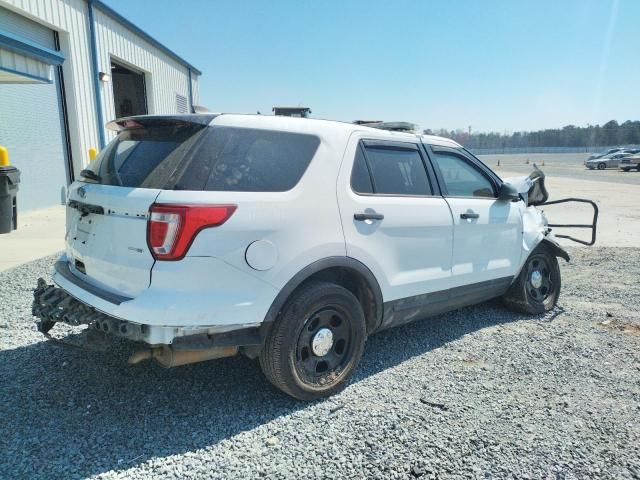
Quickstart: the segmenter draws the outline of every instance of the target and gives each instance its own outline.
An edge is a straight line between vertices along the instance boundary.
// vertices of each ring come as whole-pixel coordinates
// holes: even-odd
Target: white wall
[[[98,65],[99,71],[110,73],[111,58],[124,65],[145,73],[148,111],[153,114],[176,114],[176,93],[188,97],[188,68],[176,61],[130,31],[113,19],[99,10],[94,9],[98,50]],[[111,82],[101,84],[104,117],[107,122],[115,118],[115,109],[113,99],[113,86]],[[113,132],[108,132],[108,140],[114,137]]]
[[[1,5],[59,32],[62,54],[67,58],[62,66],[66,90],[74,167],[77,174],[88,162],[88,148],[99,146],[95,103],[88,17],[88,5],[86,0],[0,0]],[[148,105],[149,113],[167,114],[176,112],[175,97],[177,93],[188,97],[188,68],[117,22],[94,6],[94,13],[98,52],[98,70],[110,73],[110,56],[146,74]],[[100,83],[100,90],[104,121],[108,122],[114,118],[112,83]],[[197,76],[192,74],[194,103],[198,104]],[[107,133],[107,142],[111,137]]]
[[[198,76],[194,73],[192,71],[192,86],[193,104],[196,105],[200,105],[199,98],[199,87]]]

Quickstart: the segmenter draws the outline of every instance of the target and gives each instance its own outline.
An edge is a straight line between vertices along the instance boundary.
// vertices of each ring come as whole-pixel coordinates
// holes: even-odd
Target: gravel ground
[[[494,301],[375,335],[369,339],[363,360],[349,388],[333,398],[309,404],[297,402],[275,391],[263,377],[256,362],[240,357],[166,370],[154,364],[125,365],[132,346],[116,341],[108,352],[88,351],[45,341],[33,328],[30,313],[31,289],[37,277],[49,273],[54,257],[30,263],[0,275],[0,477],[5,478],[305,478],[640,478],[640,315],[640,249],[572,249],[573,261],[562,267],[564,285],[559,307],[548,316],[532,317],[506,312]]]

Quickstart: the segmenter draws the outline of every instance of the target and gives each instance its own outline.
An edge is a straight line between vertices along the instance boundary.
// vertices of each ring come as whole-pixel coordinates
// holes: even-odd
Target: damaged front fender
[[[570,261],[570,257],[567,251],[564,249],[554,240],[548,237],[546,237],[539,243],[544,245],[557,257],[563,258],[564,260],[568,262]]]
[[[562,258],[568,262],[570,257],[566,250],[561,247],[557,242],[549,227],[547,219],[543,212],[534,206],[523,208],[523,248],[526,253],[525,258],[537,247],[542,244],[546,245],[555,256]]]

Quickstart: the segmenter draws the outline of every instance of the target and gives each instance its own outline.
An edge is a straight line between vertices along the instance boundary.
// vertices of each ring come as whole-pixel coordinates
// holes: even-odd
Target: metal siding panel
[[[193,101],[195,105],[200,105],[199,88],[199,81],[198,83],[199,76],[194,74],[192,74],[192,79],[193,97]]]
[[[60,31],[65,38],[63,42],[63,53],[67,59],[63,65],[67,89],[67,98],[69,106],[69,120],[72,137],[72,149],[76,172],[84,166],[88,160],[87,152],[89,147],[97,145],[97,129],[91,70],[86,0],[0,0],[0,4],[6,4],[26,15],[35,17]],[[145,72],[147,76],[147,99],[150,113],[172,113],[175,108],[175,93],[188,96],[187,80],[188,72],[186,67],[96,8],[95,13],[97,31],[103,31],[98,40],[100,69],[109,68],[109,55],[113,55]],[[112,92],[110,84],[103,92],[102,99],[106,120],[114,113]],[[199,104],[199,93],[197,75],[192,76],[194,103]]]
[[[7,69],[14,72],[18,72],[26,75],[25,80],[29,82],[34,81],[48,83],[53,80],[53,71],[50,65],[16,53],[5,50],[0,47],[0,69]],[[32,77],[31,79],[27,80],[28,77]]]
[[[111,55],[136,69],[143,71],[147,77],[147,102],[150,114],[175,113],[175,93],[188,97],[188,70],[166,54],[135,34],[100,11],[96,10],[96,20],[99,30],[105,33],[104,37],[101,36],[99,49],[105,54],[104,59],[108,62]]]
[[[17,36],[24,38],[44,47],[51,49],[55,48],[52,33],[50,29],[2,7],[0,7],[0,30],[4,30]]]

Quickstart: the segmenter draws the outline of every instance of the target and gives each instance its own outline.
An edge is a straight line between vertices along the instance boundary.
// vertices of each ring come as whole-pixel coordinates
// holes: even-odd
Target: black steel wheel
[[[310,400],[330,395],[343,388],[360,361],[366,338],[366,329],[364,313],[358,299],[348,290],[338,285],[324,282],[312,282],[293,294],[276,320],[260,355],[261,367],[266,376],[274,385],[293,397],[302,400]]]
[[[553,286],[552,271],[545,254],[537,254],[532,256],[527,263],[526,279],[525,283],[528,294],[532,300],[539,303],[543,303],[554,291]]]
[[[513,310],[525,313],[536,314],[543,313],[554,308],[557,303],[561,287],[561,280],[560,271],[557,259],[549,249],[542,244],[531,253],[519,275],[503,298],[507,307]]]
[[[337,306],[329,306],[314,313],[304,321],[304,325],[298,337],[296,349],[295,367],[299,376],[305,383],[321,386],[330,382],[344,370],[349,361],[354,344],[352,338],[354,329],[348,314]]]

